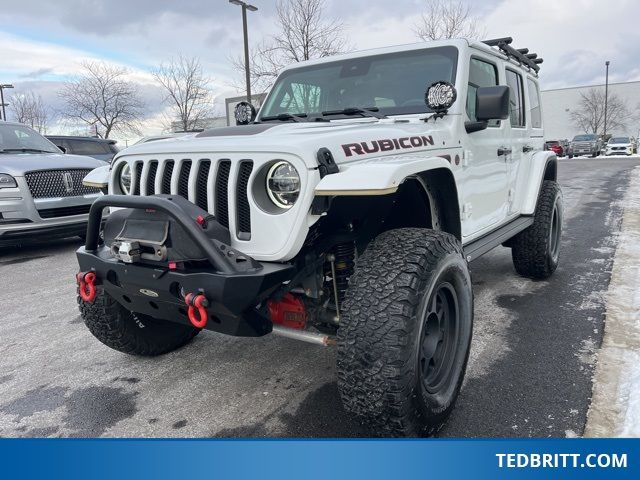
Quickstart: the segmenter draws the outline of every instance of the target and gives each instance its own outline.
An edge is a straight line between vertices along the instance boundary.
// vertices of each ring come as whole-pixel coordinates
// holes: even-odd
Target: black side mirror
[[[502,120],[509,118],[509,107],[510,91],[508,86],[493,86],[491,87],[484,87],[478,88],[476,99],[476,117],[479,121]]]
[[[57,145],[57,147],[58,147],[60,151],[61,150],[63,154],[66,154],[67,152],[66,148],[62,146]]]
[[[477,89],[476,96],[476,115],[477,121],[473,122],[466,122],[465,126],[467,133],[471,133],[486,129],[490,120],[504,120],[509,118],[509,109],[510,91],[508,86],[493,86],[489,87],[481,87]]]

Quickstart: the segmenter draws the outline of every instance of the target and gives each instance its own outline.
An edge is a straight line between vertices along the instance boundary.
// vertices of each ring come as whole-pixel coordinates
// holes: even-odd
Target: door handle
[[[512,148],[500,147],[497,151],[498,156],[503,156],[510,155],[512,152]]]
[[[534,150],[534,147],[528,145],[524,145],[522,149],[523,153],[528,153]]]

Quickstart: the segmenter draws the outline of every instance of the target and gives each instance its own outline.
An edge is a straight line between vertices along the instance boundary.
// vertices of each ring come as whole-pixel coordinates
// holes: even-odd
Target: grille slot
[[[135,165],[135,180],[133,188],[133,195],[140,195],[140,187],[143,168],[143,163],[138,161]]]
[[[85,186],[81,183],[83,179],[92,169],[83,169],[61,170],[48,170],[29,172],[25,174],[25,178],[30,191],[33,198],[47,198],[70,197],[80,196],[99,193],[100,189]],[[69,174],[71,178],[72,191],[67,191]],[[65,173],[67,180],[65,185]]]
[[[157,173],[158,165],[158,161],[151,161],[149,167],[149,171],[146,183],[146,187],[147,195],[155,195],[155,182]]]
[[[163,172],[161,190],[161,194],[171,194],[171,183],[174,166],[174,160],[168,160],[165,165],[165,168]]]
[[[251,220],[250,207],[248,199],[248,187],[249,179],[253,169],[253,161],[243,160],[240,165],[236,190],[236,206],[237,234],[239,239],[244,240],[250,240],[251,236]]]
[[[219,165],[215,185],[215,216],[219,223],[227,228],[229,227],[228,195],[228,186],[231,167],[231,160],[222,160]]]
[[[211,164],[210,160],[203,160],[200,164],[199,170],[196,183],[196,204],[201,208],[208,211],[208,196],[207,194],[208,180]]]
[[[180,170],[178,182],[178,195],[188,199],[188,191],[189,177],[191,169],[192,162],[189,160],[185,160],[182,164]]]
[[[65,207],[46,209],[42,209],[38,210],[38,213],[41,218],[45,219],[70,216],[77,215],[88,214],[90,210],[91,205],[79,205],[81,206]]]

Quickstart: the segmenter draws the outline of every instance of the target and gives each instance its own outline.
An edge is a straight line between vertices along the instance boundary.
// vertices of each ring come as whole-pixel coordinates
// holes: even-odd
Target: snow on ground
[[[605,334],[602,346],[598,354],[598,362],[594,382],[593,398],[585,430],[585,437],[640,437],[640,167],[636,167],[631,177],[629,187],[625,195],[623,224],[615,257],[611,280],[607,294]]]

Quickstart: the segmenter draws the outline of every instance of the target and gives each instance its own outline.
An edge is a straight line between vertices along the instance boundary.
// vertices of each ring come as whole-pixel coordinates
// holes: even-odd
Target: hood
[[[633,144],[630,142],[626,142],[624,143],[609,143],[608,142],[607,147],[629,147]]]
[[[104,162],[90,157],[77,155],[52,153],[47,153],[33,154],[31,153],[5,154],[0,154],[0,173],[6,173],[15,176],[22,176],[27,172],[35,170],[66,169],[73,169],[80,168],[93,169],[105,165]]]
[[[195,136],[172,139],[131,146],[117,155],[113,163],[128,156],[147,155],[185,155],[189,156],[214,152],[221,154],[232,153],[291,153],[303,158],[310,168],[317,168],[316,155],[320,148],[327,148],[332,152],[337,163],[345,163],[388,154],[408,153],[418,150],[440,150],[458,146],[452,142],[451,132],[455,114],[436,120],[430,120],[426,123],[418,117],[397,119],[392,118],[380,120],[368,118],[330,122],[268,123],[234,127],[224,127],[208,130]]]

